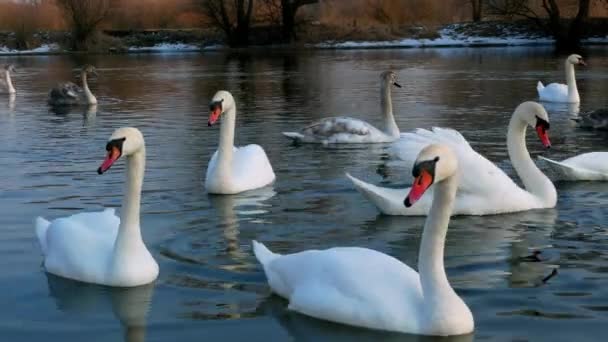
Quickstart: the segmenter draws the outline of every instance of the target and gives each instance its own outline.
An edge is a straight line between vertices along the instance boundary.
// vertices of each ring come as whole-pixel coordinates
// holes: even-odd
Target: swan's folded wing
[[[389,148],[389,154],[393,157],[403,161],[403,166],[409,169],[413,168],[417,156],[422,149],[429,144],[440,143],[450,146],[456,154],[458,158],[460,169],[460,180],[459,191],[474,193],[483,193],[491,189],[496,191],[511,189],[515,185],[511,178],[502,170],[493,163],[475,151],[464,137],[456,130],[445,128],[433,127],[432,130],[418,129],[415,131],[402,134],[401,139]]]
[[[279,257],[270,263],[267,272],[273,274],[267,277],[280,280],[281,290],[275,291],[290,299],[289,309],[314,317],[336,322],[379,329],[394,330],[413,330],[417,324],[416,316],[422,296],[418,274],[408,266],[389,256],[366,248],[350,247],[342,247],[321,251],[313,250]],[[405,323],[411,327],[398,326]]]
[[[329,137],[338,134],[348,134],[364,136],[370,134],[370,125],[361,120],[347,117],[331,117],[315,122],[310,125],[303,128],[301,133],[319,137]]]

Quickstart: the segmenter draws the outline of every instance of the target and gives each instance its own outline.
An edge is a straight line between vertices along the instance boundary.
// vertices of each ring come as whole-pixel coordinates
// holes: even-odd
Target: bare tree
[[[533,7],[530,0],[490,0],[488,6],[495,14],[524,17],[532,21],[548,33],[552,35],[556,42],[556,48],[559,50],[575,50],[580,48],[580,42],[582,37],[584,24],[589,15],[591,0],[576,0],[577,11],[574,18],[563,18],[559,6],[564,4],[555,0],[542,0],[541,9],[537,10]]]
[[[88,50],[90,40],[97,31],[98,26],[107,16],[110,10],[110,0],[56,0],[59,6],[65,14],[67,20],[71,27],[72,37],[72,49],[77,50]]]
[[[472,18],[474,22],[478,22],[481,21],[482,17],[483,9],[483,0],[469,0],[472,7]]]
[[[296,38],[295,29],[295,19],[298,9],[305,5],[318,3],[320,0],[281,0],[282,26],[282,35],[284,42],[289,42]]]
[[[253,9],[254,0],[236,0],[232,1],[226,0],[199,0],[203,10],[217,28],[221,29],[225,34],[229,45],[235,47],[247,46],[249,42],[250,25]]]

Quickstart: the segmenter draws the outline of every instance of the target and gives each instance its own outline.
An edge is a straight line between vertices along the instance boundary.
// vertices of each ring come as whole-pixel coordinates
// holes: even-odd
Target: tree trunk
[[[482,12],[483,0],[471,0],[472,12],[472,18],[474,22],[478,22],[481,21],[482,16]]]
[[[575,52],[580,49],[581,45],[581,40],[583,33],[584,35],[583,29],[585,21],[588,18],[590,5],[590,0],[579,0],[578,11],[576,17],[572,21],[563,41],[558,47],[559,50],[566,51]]]
[[[281,0],[282,20],[282,38],[284,43],[288,43],[295,39],[295,13],[294,8],[291,0]]]

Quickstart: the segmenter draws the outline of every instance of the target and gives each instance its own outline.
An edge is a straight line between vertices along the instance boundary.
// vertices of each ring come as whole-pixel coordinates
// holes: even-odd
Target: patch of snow
[[[582,42],[584,44],[608,44],[608,36],[604,36],[606,37],[595,37],[583,39]]]
[[[28,50],[22,50],[10,49],[4,46],[0,46],[0,55],[8,55],[31,54],[46,54],[60,51],[58,44],[44,44],[36,48]]]
[[[315,45],[319,48],[405,48],[428,47],[464,47],[487,46],[514,46],[537,45],[549,45],[554,43],[554,39],[547,37],[537,37],[518,34],[509,35],[505,31],[505,36],[497,37],[468,36],[456,32],[457,25],[452,25],[439,31],[439,38],[431,39],[424,38],[420,39],[407,38],[398,40],[386,41],[368,41],[356,42],[352,41],[340,42],[327,42]]]
[[[161,43],[153,46],[145,47],[130,47],[127,51],[134,52],[184,52],[199,51],[201,50],[200,46],[195,45],[191,44],[177,43]]]

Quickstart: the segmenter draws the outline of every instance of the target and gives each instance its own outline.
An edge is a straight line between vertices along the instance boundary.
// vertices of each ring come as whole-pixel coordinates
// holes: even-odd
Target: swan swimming
[[[518,186],[512,179],[493,163],[475,151],[460,133],[451,129],[435,128],[431,130],[419,129],[414,132],[404,134],[402,139],[394,144],[389,151],[394,157],[403,161],[406,167],[411,167],[418,152],[427,145],[435,143],[443,143],[451,147],[459,159],[460,171],[460,182],[453,211],[453,215],[487,215],[543,208],[551,208],[555,206],[557,199],[556,189],[551,180],[538,169],[531,158],[526,146],[525,137],[528,126],[534,127],[545,148],[551,147],[548,135],[549,121],[548,114],[540,104],[533,102],[524,102],[515,109],[510,121],[507,136],[507,147],[509,156],[514,168],[524,184],[525,189]],[[409,189],[396,189],[379,187],[365,182],[347,174],[357,190],[383,213],[390,215],[426,215],[432,204],[430,200],[422,200],[417,207],[406,208],[401,205],[403,194]]]
[[[414,185],[401,205],[414,206],[431,185],[435,184],[432,196],[432,205],[423,230],[418,259],[418,272],[395,258],[371,249],[356,247],[339,247],[322,250],[310,250],[284,255],[273,253],[258,241],[253,241],[254,254],[262,265],[270,287],[274,293],[289,300],[288,309],[316,318],[365,328],[424,335],[459,335],[471,333],[474,329],[474,320],[471,311],[449,284],[444,267],[444,251],[445,239],[458,184],[458,157],[445,145],[432,144],[422,149],[413,166]]]
[[[332,117],[323,119],[315,122],[303,128],[297,132],[282,132],[285,136],[297,142],[308,143],[320,143],[324,144],[335,143],[382,143],[391,142],[399,139],[400,133],[399,129],[395,121],[393,113],[391,93],[391,86],[402,87],[396,82],[397,75],[392,71],[385,71],[380,75],[381,85],[381,108],[383,120],[381,129],[379,129],[368,123],[362,120],[348,117]]]
[[[114,209],[106,209],[101,212],[80,213],[67,217],[56,219],[50,222],[41,217],[36,218],[36,232],[44,257],[44,267],[47,272],[63,277],[84,282],[110,286],[131,287],[151,283],[158,277],[159,267],[142,240],[140,224],[140,204],[146,157],[144,138],[137,128],[126,127],[115,130],[106,145],[107,155],[98,170],[99,175],[106,172],[122,156],[127,158],[125,194],[123,198],[120,219],[115,214]]]
[[[213,126],[221,117],[219,149],[212,156],[207,169],[205,180],[205,187],[210,194],[234,194],[266,186],[274,182],[276,177],[264,149],[258,145],[252,144],[238,148],[234,146],[234,140],[236,116],[236,106],[233,96],[227,91],[222,90],[217,92],[211,100],[208,126]]]
[[[97,104],[97,100],[90,90],[88,84],[88,75],[97,75],[96,68],[90,65],[86,65],[81,71],[80,75],[82,84],[82,88],[71,82],[60,83],[55,87],[50,90],[48,102],[51,105],[59,106],[64,105],[92,105]]]
[[[585,66],[586,64],[581,56],[576,54],[572,54],[565,61],[566,84],[552,83],[546,86],[545,87],[540,80],[537,85],[537,89],[540,101],[571,103],[579,103],[580,99],[577,87],[574,68],[574,65],[581,65]]]

